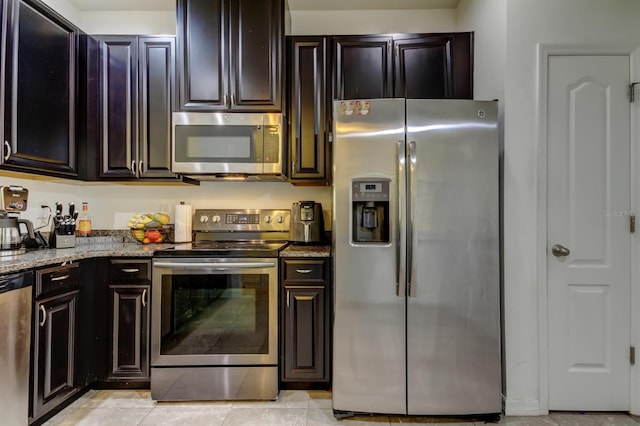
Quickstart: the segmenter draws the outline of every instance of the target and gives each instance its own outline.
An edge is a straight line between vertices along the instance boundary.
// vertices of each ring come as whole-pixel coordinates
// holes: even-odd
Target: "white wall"
[[[443,9],[433,10],[380,10],[358,11],[353,10],[335,11],[291,11],[291,35],[359,34],[440,32],[455,31],[456,25],[455,10]]]
[[[85,11],[80,13],[80,22],[79,27],[89,34],[122,34],[169,35],[176,35],[176,19],[175,12],[171,11],[103,11],[87,12]]]
[[[67,0],[42,0],[42,2],[46,4],[61,15],[63,16],[75,25],[81,28],[80,23],[80,13],[78,9],[71,3]]]
[[[173,217],[175,205],[182,200],[196,208],[279,208],[290,209],[293,202],[303,200],[312,200],[322,203],[325,214],[325,227],[331,230],[331,217],[332,195],[330,187],[297,187],[285,182],[202,182],[200,186],[186,185],[137,184],[90,183],[50,179],[0,171],[0,186],[11,185],[23,186],[29,190],[28,210],[20,216],[33,222],[35,227],[46,224],[46,211],[39,208],[43,203],[53,208],[56,201],[62,202],[66,209],[69,202],[73,202],[79,207],[83,201],[88,202],[94,229],[126,229],[127,220],[135,213],[151,213],[165,209]]]
[[[506,414],[538,414],[544,411],[545,404],[540,402],[540,396],[546,394],[546,390],[539,387],[539,341],[538,316],[537,259],[536,240],[540,231],[537,227],[536,125],[537,99],[537,43],[616,44],[626,46],[640,45],[640,3],[636,0],[507,0],[506,28],[505,108],[506,112],[505,129],[504,186],[504,261],[507,389]]]

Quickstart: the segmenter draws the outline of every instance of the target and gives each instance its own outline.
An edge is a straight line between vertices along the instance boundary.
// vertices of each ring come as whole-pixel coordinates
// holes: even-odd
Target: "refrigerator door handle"
[[[400,297],[401,265],[401,243],[402,208],[405,196],[404,185],[404,171],[406,155],[404,145],[404,140],[399,140],[396,144],[397,163],[396,180],[398,187],[398,202],[396,206],[396,215],[397,219],[396,230],[396,296]]]
[[[409,141],[407,157],[409,162],[407,166],[408,174],[408,183],[409,189],[407,192],[407,233],[408,237],[407,252],[407,297],[415,297],[415,294],[412,294],[413,268],[414,234],[413,228],[414,222],[414,208],[411,195],[416,193],[414,173],[417,165],[416,142],[414,141]]]

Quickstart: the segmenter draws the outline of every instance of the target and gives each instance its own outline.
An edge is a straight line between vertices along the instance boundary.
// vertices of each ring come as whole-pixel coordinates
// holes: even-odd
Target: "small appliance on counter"
[[[56,202],[56,211],[53,219],[52,228],[49,237],[49,246],[53,248],[71,248],[76,246],[76,238],[75,234],[76,230],[76,224],[79,212],[76,210],[73,202],[69,202],[69,210],[67,215],[62,215],[63,207],[61,202]]]
[[[305,244],[318,243],[324,241],[324,223],[322,205],[313,201],[300,201],[292,204],[290,224],[289,239],[293,244]]]
[[[22,187],[16,186],[2,186],[0,192],[1,203],[0,210],[0,256],[11,256],[21,254],[25,252],[25,242],[30,241],[34,241],[36,238],[32,224],[29,220],[19,219],[19,213],[26,210],[28,197],[28,190]],[[20,225],[24,225],[26,229],[26,233],[21,233],[20,229]]]

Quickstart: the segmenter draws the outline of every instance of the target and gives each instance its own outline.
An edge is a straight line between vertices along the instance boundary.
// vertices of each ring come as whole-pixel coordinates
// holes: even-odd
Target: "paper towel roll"
[[[174,221],[175,225],[174,232],[174,242],[192,242],[192,206],[180,201],[180,204],[175,206],[175,210]]]

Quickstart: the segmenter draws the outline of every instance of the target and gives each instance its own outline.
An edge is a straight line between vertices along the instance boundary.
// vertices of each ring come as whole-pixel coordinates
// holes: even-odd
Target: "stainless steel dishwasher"
[[[28,425],[29,377],[32,300],[32,287],[34,280],[34,273],[30,271],[0,276],[0,375],[4,384],[0,388],[0,413],[2,419],[0,423],[10,425]]]

